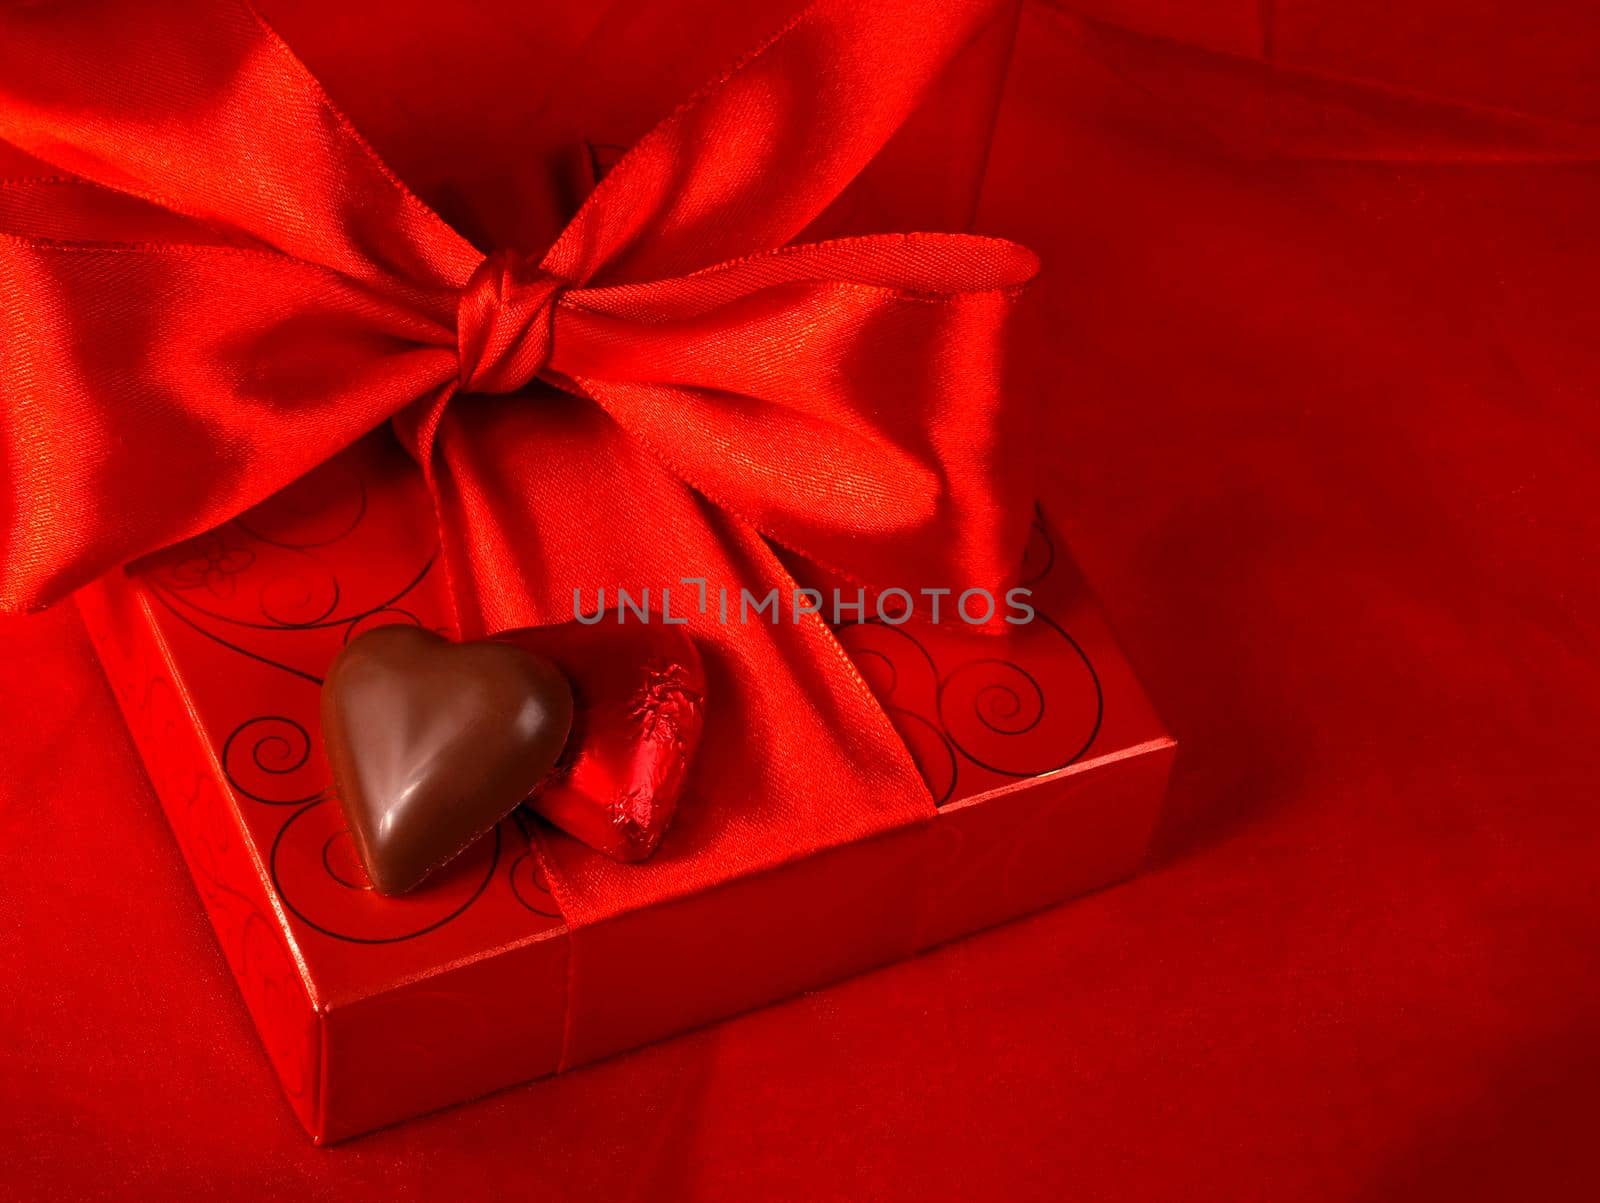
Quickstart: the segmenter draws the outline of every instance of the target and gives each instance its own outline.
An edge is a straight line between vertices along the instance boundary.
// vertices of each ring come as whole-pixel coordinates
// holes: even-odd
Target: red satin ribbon
[[[1000,585],[1021,549],[1030,487],[1007,471],[1001,432],[1001,333],[1011,299],[1037,267],[1031,253],[1008,242],[950,234],[888,235],[789,245],[869,161],[946,66],[1003,6],[995,1],[820,0],[654,129],[605,177],[542,260],[476,250],[395,179],[283,43],[248,8],[188,1],[0,8],[0,137],[51,165],[50,177],[0,186],[0,605],[43,605],[121,562],[220,524],[391,417],[431,480],[463,627],[489,631],[568,619],[576,587],[641,590],[703,577],[711,590],[793,588],[768,539],[854,578],[899,587]],[[649,865],[620,867],[560,837],[545,846],[559,903],[575,925],[926,817],[932,806],[904,748],[823,624],[722,625],[713,609],[688,627],[707,654],[712,701],[697,786],[661,852]]]

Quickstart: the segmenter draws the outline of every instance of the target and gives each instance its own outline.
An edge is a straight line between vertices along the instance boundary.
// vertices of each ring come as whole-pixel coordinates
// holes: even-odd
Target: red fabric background
[[[208,1188],[264,1197],[473,1197],[494,1184],[541,1198],[1461,1199],[1594,1197],[1600,1026],[1595,745],[1600,464],[1597,170],[1600,29],[1584,5],[1298,2],[1088,0],[1079,11],[1031,7],[992,165],[985,228],[1029,240],[1048,260],[1040,300],[1056,471],[1048,499],[1183,747],[1169,815],[1150,871],[1134,883],[815,996],[327,1151],[309,1147],[280,1098],[74,616],[68,611],[0,626],[0,1194],[137,1197]]]

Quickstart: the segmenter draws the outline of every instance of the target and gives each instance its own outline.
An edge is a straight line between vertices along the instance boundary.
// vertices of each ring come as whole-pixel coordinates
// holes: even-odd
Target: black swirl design
[[[237,594],[239,576],[255,563],[255,554],[250,548],[225,542],[221,532],[211,532],[190,541],[185,547],[188,554],[171,565],[167,577],[170,587],[179,591],[204,590],[220,600],[230,599]]]
[[[369,516],[370,498],[359,455],[332,460],[218,529],[152,559],[149,578],[161,600],[198,631],[226,647],[307,678],[309,674],[242,647],[221,633],[231,627],[244,631],[308,631],[351,626],[382,612],[394,610],[427,579],[439,552],[432,548],[417,572],[397,588],[392,580],[377,599],[353,599],[335,569],[337,550],[326,560],[323,553],[353,536]],[[379,522],[376,539],[391,538],[398,529],[394,515]],[[209,593],[216,601],[210,604],[199,593]],[[399,610],[391,620],[410,616]]]
[[[429,879],[428,887],[399,897],[384,897],[374,891],[360,866],[337,805],[330,800],[319,800],[302,807],[280,828],[269,853],[269,872],[275,889],[286,909],[307,927],[333,939],[356,944],[389,944],[415,938],[436,930],[460,916],[483,895],[494,876],[501,855],[502,837],[499,827]]]
[[[1043,690],[1033,675],[1012,661],[992,658],[971,661],[961,666],[942,683],[941,700],[953,689],[958,695],[973,680],[970,711],[986,729],[998,735],[1015,736],[1025,735],[1037,726],[1045,713],[1045,699]]]
[[[509,879],[514,898],[527,910],[542,917],[560,920],[562,915],[551,891],[537,855],[531,849],[517,858],[510,866]]]
[[[559,920],[564,918],[551,890],[534,843],[533,820],[520,807],[511,817],[525,845],[525,851],[509,866],[508,877],[514,898],[528,911],[545,918]]]
[[[178,620],[201,636],[237,654],[318,686],[322,685],[322,677],[246,647],[223,636],[195,619],[192,610],[233,626],[263,630],[312,630],[345,624],[347,641],[360,624],[379,615],[393,616],[383,622],[408,620],[419,624],[416,614],[395,604],[420,586],[431,570],[435,560],[430,558],[415,578],[393,597],[373,607],[351,616],[286,628],[276,624],[248,622],[219,615],[195,606],[176,604],[184,599],[159,587],[152,589],[152,596]]]
[[[298,720],[282,715],[266,715],[250,719],[234,729],[223,744],[222,759],[223,773],[236,793],[254,801],[273,806],[298,806],[325,797],[326,788],[305,789],[304,773],[311,759],[312,740],[307,730]]]
[[[1052,617],[1035,609],[1035,621],[1002,641],[980,636],[937,642],[937,655],[911,625],[889,625],[873,619],[839,628],[835,633],[906,746],[938,806],[948,803],[957,793],[963,764],[1003,777],[1023,779],[1063,769],[1083,757],[1098,736],[1105,703],[1099,678],[1083,649]],[[1041,524],[1038,528],[1041,542],[1032,567],[1036,578],[1050,571],[1055,556]],[[978,655],[964,658],[947,671],[939,661],[957,648],[988,650],[997,647],[1013,649],[1009,655]],[[1018,660],[1051,665],[1048,687]]]
[[[932,693],[938,683],[938,666],[924,644],[906,626],[886,624],[874,618],[840,628],[836,635],[873,691],[883,697],[908,698]]]
[[[258,608],[260,620],[222,613],[199,604],[190,597],[171,592],[170,579],[165,587],[158,585],[154,591],[168,608],[176,610],[179,602],[186,610],[234,627],[263,631],[314,631],[353,623],[383,611],[394,609],[425,582],[437,561],[437,548],[428,557],[414,577],[394,594],[356,612],[341,615],[334,612],[343,599],[337,580],[319,561],[311,560],[319,572],[327,573],[326,583],[320,586],[293,584],[279,577],[268,582],[280,595],[275,603],[263,602]],[[275,608],[312,607],[311,597],[330,592],[333,596],[332,604],[322,603],[326,612],[319,615],[308,613],[292,620],[275,618],[270,611]],[[222,641],[209,630],[196,626],[196,630]]]
[[[306,556],[304,568],[291,573],[280,573],[262,582],[258,592],[258,610],[268,626],[283,629],[314,629],[324,624],[337,610],[341,600],[341,589],[334,573],[314,557]]]
[[[1033,629],[1050,631],[1076,654],[1087,690],[1064,685],[1055,692],[1074,706],[1053,713],[1047,695],[1036,677],[1014,660],[986,657],[964,663],[942,678],[937,703],[940,724],[962,756],[976,765],[1003,776],[1020,778],[1036,776],[1065,768],[1083,756],[1092,745],[1103,720],[1104,698],[1099,678],[1081,646],[1047,614],[1037,612]]]
[[[342,641],[347,644],[365,631],[378,627],[394,625],[409,625],[419,627],[424,625],[420,617],[413,612],[402,607],[390,605],[379,608],[351,619],[346,625]]]
[[[955,749],[947,736],[935,723],[903,707],[890,706],[885,708],[890,720],[911,756],[917,769],[933,796],[935,806],[944,806],[954,793],[958,777],[958,764]]]
[[[438,557],[435,546],[419,562],[409,560],[424,509],[397,491],[381,508],[368,490],[373,481],[393,479],[404,489],[398,453],[370,447],[329,462],[239,518],[147,560],[139,570],[154,602],[188,630],[226,652],[237,674],[253,663],[317,687],[331,651],[372,626],[400,623],[426,626],[436,600],[423,588]],[[237,724],[220,747],[223,777],[238,797],[285,812],[270,839],[269,867],[274,887],[290,915],[316,932],[352,943],[381,944],[416,938],[447,923],[481,898],[500,860],[499,831],[438,872],[427,889],[401,899],[384,898],[372,891],[338,809],[315,739],[315,693],[271,704],[288,712],[256,715]],[[341,576],[354,537],[406,556],[388,555],[377,561],[379,570]],[[525,891],[530,910],[544,911],[548,890],[529,875]]]
[[[311,476],[302,478],[233,520],[234,525],[257,541],[285,550],[303,551],[330,546],[348,537],[360,526],[368,511],[367,484],[353,467],[335,460]]]
[[[1040,510],[1036,505],[1034,518],[1031,525],[1019,574],[1019,584],[1028,587],[1038,584],[1049,575],[1056,562],[1056,550],[1053,538]]]
[[[925,715],[933,713],[938,684],[938,666],[924,645],[903,626],[886,624],[874,618],[841,627],[834,632],[894,728],[938,806],[946,804],[955,792],[960,771],[955,749],[940,726]]]

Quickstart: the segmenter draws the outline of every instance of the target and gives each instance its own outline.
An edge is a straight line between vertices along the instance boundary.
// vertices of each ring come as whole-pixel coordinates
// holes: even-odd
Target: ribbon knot
[[[496,251],[487,256],[472,274],[458,301],[457,332],[460,389],[468,393],[501,394],[516,392],[533,380],[548,362],[552,348],[555,303],[565,282],[543,271],[536,262],[514,252]]]

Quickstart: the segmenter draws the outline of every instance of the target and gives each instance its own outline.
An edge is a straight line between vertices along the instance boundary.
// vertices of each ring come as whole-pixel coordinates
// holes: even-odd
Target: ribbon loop
[[[552,350],[555,304],[565,282],[543,271],[534,261],[509,251],[497,251],[488,255],[473,273],[461,295],[457,306],[457,337],[460,387],[463,392],[486,394],[512,394],[529,384],[548,363]]]
[[[675,613],[704,656],[713,695],[697,772],[707,785],[677,819],[664,854],[626,869],[573,841],[541,840],[562,913],[575,929],[928,819],[934,807],[905,743],[814,610],[778,619],[798,585],[774,545],[865,585],[921,590],[1001,586],[1017,564],[1030,515],[1028,473],[1018,467],[1020,398],[1006,389],[1003,332],[1014,297],[1038,265],[1022,247],[967,235],[884,235],[798,241],[838,201],[945,73],[1013,0],[914,0],[791,0],[792,19],[639,140],[602,179],[539,263],[509,250],[485,255],[404,187],[247,2],[102,0],[90,6],[0,4],[0,137],[44,162],[43,176],[0,199],[0,609],[38,606],[131,559],[226,522],[389,420],[420,465],[437,507],[443,561],[462,630],[474,635],[563,621],[595,590]],[[516,397],[457,406],[455,393],[514,394],[538,379],[551,386],[536,405]],[[124,194],[114,203],[65,179],[72,176]],[[695,582],[702,604],[684,614],[684,585]],[[746,619],[744,598],[774,610]],[[706,597],[732,598],[733,618]]]

